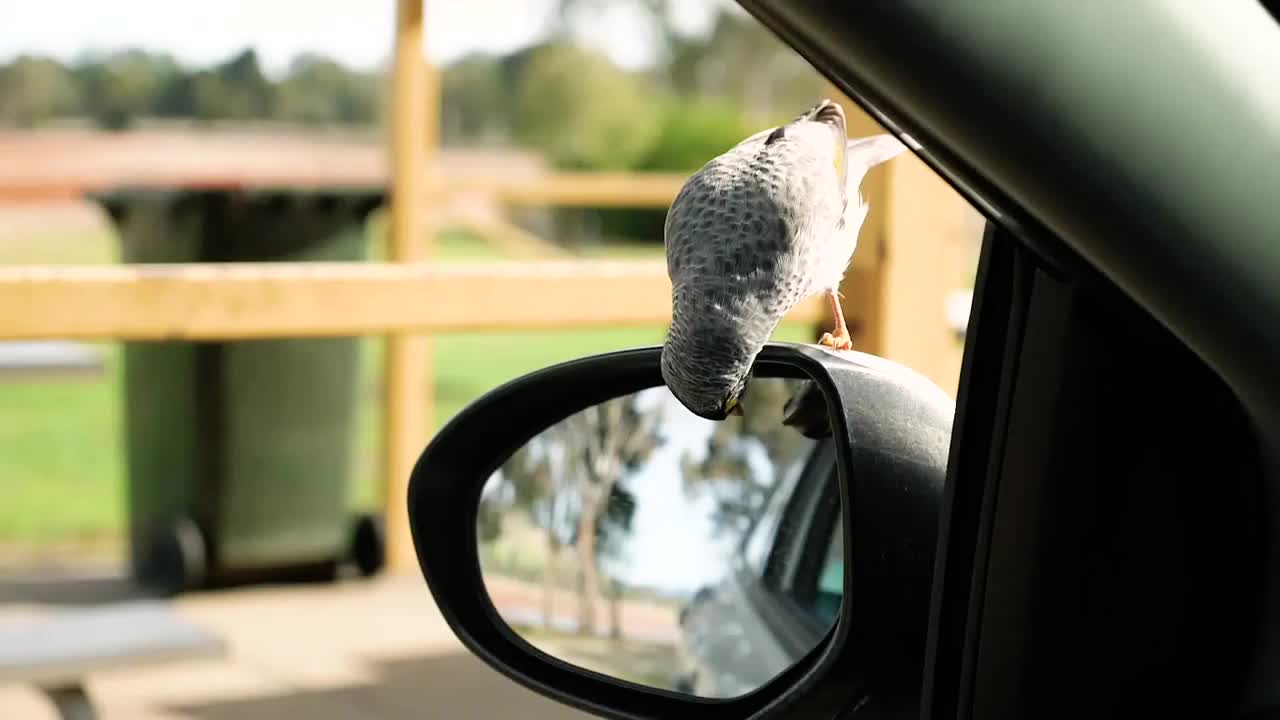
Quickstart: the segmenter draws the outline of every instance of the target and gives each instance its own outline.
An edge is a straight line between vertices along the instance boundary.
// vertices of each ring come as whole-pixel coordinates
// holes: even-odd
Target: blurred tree
[[[175,61],[167,55],[149,53],[139,50],[128,50],[98,58],[88,58],[77,64],[73,72],[78,81],[82,106],[85,112],[99,127],[115,130],[128,128],[138,118],[152,113],[163,89],[171,86],[181,71]]]
[[[617,170],[690,172],[756,130],[788,120],[817,100],[825,88],[823,78],[804,60],[744,11],[723,0],[703,1],[710,18],[709,30],[697,34],[683,30],[675,21],[673,0],[558,0],[558,23],[553,26],[553,40],[566,44],[609,7],[623,5],[637,11],[643,26],[636,33],[648,33],[658,43],[657,64],[645,74],[653,85],[667,89],[659,131],[648,152],[635,157],[635,162]],[[557,235],[568,244],[622,240],[661,243],[666,212],[659,210],[614,208],[563,208],[556,210]]]
[[[745,415],[718,424],[709,437],[706,449],[700,457],[689,451],[681,461],[685,493],[691,498],[708,492],[715,501],[713,524],[717,532],[744,532],[763,506],[779,479],[807,455],[814,442],[783,423],[785,403],[802,387],[801,381],[781,378],[759,378],[751,382],[741,404]]]
[[[173,73],[166,76],[162,81],[150,105],[153,114],[158,117],[165,118],[192,118],[195,113],[195,93],[193,79],[193,75],[183,70],[176,69]]]
[[[544,45],[535,50],[520,73],[513,122],[517,140],[544,152],[556,166],[573,169],[618,170],[630,168],[649,151],[658,132],[660,117],[660,95],[641,78],[617,67],[604,55],[594,51],[563,45]]]
[[[478,510],[477,527],[478,540],[482,543],[492,543],[500,538],[503,528],[502,502],[482,496]],[[506,483],[500,480],[499,482],[505,485]]]
[[[245,49],[228,60],[208,70],[197,72],[192,80],[193,113],[199,120],[225,119],[244,120],[269,118],[274,104],[274,87],[262,72],[256,53],[253,49]]]
[[[562,549],[569,540],[568,529],[558,519],[564,516],[562,509],[567,496],[563,486],[567,475],[559,465],[555,451],[559,429],[553,426],[518,449],[504,462],[499,472],[500,480],[510,487],[509,505],[526,513],[535,525],[543,529],[546,544],[543,571],[542,621],[544,629],[549,629],[554,615],[554,595],[559,582]]]
[[[508,140],[511,134],[512,98],[513,89],[499,59],[482,53],[474,53],[458,60],[443,69],[442,76],[441,140],[444,145],[478,144]]]
[[[624,550],[636,508],[635,494],[625,485],[625,477],[636,470],[664,440],[660,435],[661,413],[639,406],[636,395],[614,399],[580,412],[546,429],[510,457],[501,467],[501,480],[511,484],[509,504],[524,511],[546,532],[547,556],[543,579],[543,623],[548,624],[553,616],[552,599],[557,585],[561,551],[567,547],[575,548],[580,633],[595,633],[597,601],[603,596],[610,602],[610,634],[619,636],[616,588],[605,594],[599,566],[603,557],[619,557]]]
[[[248,48],[209,68],[191,71],[182,68],[170,55],[133,49],[82,58],[68,68],[54,60],[23,56],[0,68],[0,124],[31,126],[53,118],[84,114],[102,128],[124,129],[143,117],[237,120],[262,120],[273,118],[306,124],[368,125],[379,122],[383,91],[379,74],[354,71],[329,58],[315,54],[302,54],[293,61],[285,77],[277,84],[264,75],[255,51]]]
[[[510,107],[514,101],[515,97],[514,92],[519,86],[524,73],[530,62],[534,57],[551,43],[530,45],[501,56],[495,58],[504,86],[513,92],[505,99]]]
[[[693,172],[714,157],[726,151],[751,134],[751,130],[744,120],[740,111],[724,99],[694,98],[665,104],[659,133],[651,148],[636,165],[636,170],[664,172]]]
[[[825,80],[813,67],[751,16],[740,10],[723,8],[716,15],[710,35],[704,39],[678,38],[671,50],[669,64],[665,69],[673,85],[681,95],[729,100],[739,107],[752,126],[769,126],[788,120],[816,102],[825,90]]]
[[[663,107],[663,116],[658,136],[652,147],[637,163],[634,170],[644,172],[692,173],[712,158],[726,151],[751,134],[739,111],[724,99],[669,100]],[[666,213],[664,209],[603,208],[584,210],[597,218],[603,238],[624,238],[657,244],[662,244]]]
[[[576,485],[578,503],[577,526],[575,536],[580,583],[578,631],[584,634],[594,634],[596,626],[596,602],[603,590],[599,570],[599,559],[603,553],[619,552],[623,546],[623,538],[629,533],[635,506],[635,497],[619,483],[626,474],[637,469],[664,442],[661,434],[662,412],[640,408],[637,394],[613,399],[580,412],[563,421],[567,451],[581,463]],[[620,636],[620,628],[614,625],[610,632],[613,637]],[[611,602],[616,602],[616,592],[608,594]],[[609,616],[615,620],[619,617],[615,609]]]
[[[674,0],[559,0],[557,32],[567,37],[575,23],[585,27],[608,6],[624,4],[640,12],[648,33],[658,42],[657,63],[651,74],[667,83],[681,98],[724,99],[746,116],[751,125],[767,126],[789,118],[817,100],[825,86],[821,74],[747,12],[728,0],[705,0],[701,4],[711,15],[710,30],[704,34],[688,34],[675,23]]]
[[[379,116],[381,87],[376,77],[371,74],[355,72],[328,58],[317,54],[302,54],[292,62],[287,74],[275,90],[274,116],[280,119],[310,125],[368,125],[376,122]]]
[[[590,28],[595,17],[609,6],[625,4],[637,10],[647,28],[639,28],[637,32],[646,32],[658,42],[658,63],[663,65],[669,50],[685,37],[673,21],[674,0],[558,0],[552,32],[554,37],[567,39],[572,36],[575,22],[579,22]],[[691,0],[683,0],[686,4]]]
[[[0,124],[28,128],[41,125],[56,117],[72,114],[79,110],[79,89],[70,71],[55,59],[22,55],[0,69]]]

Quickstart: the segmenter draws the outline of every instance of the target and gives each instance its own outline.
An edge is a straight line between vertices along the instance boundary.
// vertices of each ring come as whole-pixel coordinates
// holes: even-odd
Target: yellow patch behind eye
[[[844,142],[841,138],[837,138],[837,145],[833,164],[838,176],[843,177],[844,173],[844,167],[846,160],[846,150],[843,146]]]

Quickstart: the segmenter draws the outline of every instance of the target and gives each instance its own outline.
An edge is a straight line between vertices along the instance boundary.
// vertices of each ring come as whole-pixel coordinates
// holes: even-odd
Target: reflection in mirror
[[[751,692],[786,670],[819,644],[838,616],[843,586],[843,547],[834,455],[830,446],[825,399],[809,380],[755,377],[741,399],[744,414],[714,423],[691,414],[663,387],[650,388],[585,409],[546,429],[511,456],[484,486],[478,517],[479,556],[488,594],[500,616],[516,634],[541,651],[572,665],[649,687],[712,698],[732,698]]]

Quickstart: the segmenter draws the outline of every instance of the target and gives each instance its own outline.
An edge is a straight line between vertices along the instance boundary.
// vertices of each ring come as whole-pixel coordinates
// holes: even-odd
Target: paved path
[[[476,660],[459,645],[438,613],[424,584],[418,577],[390,577],[369,581],[349,581],[335,585],[258,588],[191,595],[174,602],[181,615],[223,635],[229,645],[227,660],[188,662],[158,669],[94,675],[88,688],[103,711],[103,720],[327,720],[341,718],[416,718],[450,720],[573,720],[589,717],[523,689]],[[77,591],[90,603],[128,594],[127,586],[108,579],[64,583],[53,591],[0,579],[0,616],[38,615],[75,602]],[[0,686],[0,718],[7,720],[55,720],[41,696],[24,686]]]

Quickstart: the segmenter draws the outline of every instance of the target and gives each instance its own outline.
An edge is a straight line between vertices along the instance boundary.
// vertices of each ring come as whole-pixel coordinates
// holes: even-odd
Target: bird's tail
[[[857,206],[865,205],[860,190],[861,182],[870,169],[895,157],[907,149],[905,145],[891,134],[884,133],[848,140],[846,148],[846,198],[858,198]]]
[[[907,149],[903,143],[891,134],[884,133],[875,135],[847,140],[847,163],[850,168],[859,167],[868,169],[891,159]]]

